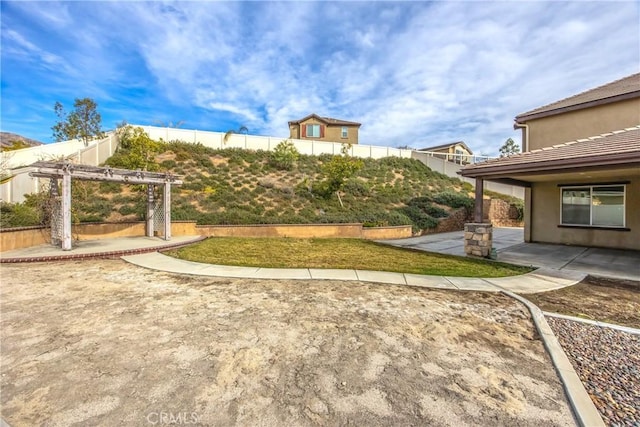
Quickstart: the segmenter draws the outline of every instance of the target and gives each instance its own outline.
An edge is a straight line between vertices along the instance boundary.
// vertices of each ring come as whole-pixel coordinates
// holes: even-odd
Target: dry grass
[[[179,258],[199,262],[222,265],[251,266],[273,268],[314,268],[371,270],[433,275],[468,277],[502,277],[523,274],[531,270],[526,268],[500,263],[450,256],[392,247],[369,241],[354,239],[304,239],[282,238],[211,238],[197,244],[166,253]]]

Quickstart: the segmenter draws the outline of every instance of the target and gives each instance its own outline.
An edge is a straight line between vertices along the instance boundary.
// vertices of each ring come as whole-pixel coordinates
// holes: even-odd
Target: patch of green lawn
[[[501,263],[399,248],[359,239],[305,239],[283,238],[235,238],[217,237],[208,239],[190,246],[166,252],[167,255],[191,261],[221,265],[249,266],[271,268],[305,268],[350,269],[384,271],[430,275],[470,277],[503,277],[524,274],[532,269]]]

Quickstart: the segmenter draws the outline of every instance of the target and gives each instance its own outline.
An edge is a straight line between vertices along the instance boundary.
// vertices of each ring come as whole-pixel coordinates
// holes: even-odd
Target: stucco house
[[[451,143],[428,147],[417,150],[423,152],[442,153],[442,158],[460,164],[466,164],[470,163],[469,159],[473,155],[473,151],[462,141],[458,141]]]
[[[295,139],[302,139],[337,142],[343,142],[349,144],[358,144],[358,134],[361,123],[326,117],[321,117],[315,114],[311,114],[301,119],[288,122],[290,131],[290,138]]]
[[[523,153],[466,166],[461,170],[460,175],[476,179],[476,199],[485,180],[509,183],[525,187],[525,241],[640,250],[640,74],[635,74],[516,116],[514,127],[522,129]],[[483,212],[476,210],[476,217]]]

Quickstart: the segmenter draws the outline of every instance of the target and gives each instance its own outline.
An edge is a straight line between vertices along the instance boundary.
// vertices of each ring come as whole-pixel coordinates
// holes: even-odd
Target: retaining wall
[[[372,228],[364,227],[360,224],[319,224],[287,225],[208,225],[196,226],[196,222],[188,221],[172,221],[172,236],[199,235],[217,237],[280,237],[303,238],[359,238],[372,240],[383,239],[395,239],[411,237],[411,226],[378,227]],[[81,240],[92,240],[121,237],[141,237],[145,235],[145,222],[125,222],[121,223],[95,223],[77,224],[72,226],[72,234],[74,239]],[[50,243],[50,229],[45,227],[24,227],[0,230],[0,251],[6,251]]]
[[[72,224],[72,235],[73,239],[82,240],[94,240],[121,237],[140,237],[145,236],[145,222],[124,222],[120,223],[94,223]],[[37,226],[35,227],[26,227],[6,229],[0,229],[0,251],[6,251],[34,246],[49,243],[51,242],[50,228],[46,227]],[[195,222],[187,221],[172,221],[172,235],[176,236],[189,235],[197,235]]]
[[[214,237],[279,237],[302,238],[358,238],[375,240],[376,239],[395,239],[411,237],[411,226],[379,227],[364,227],[358,223],[352,224],[316,224],[252,225],[205,225],[197,226],[198,234]]]
[[[499,199],[494,199],[486,200],[485,198],[483,206],[484,217],[483,221],[492,223],[494,227],[524,227],[524,221],[519,219],[518,218],[518,210],[507,202]]]

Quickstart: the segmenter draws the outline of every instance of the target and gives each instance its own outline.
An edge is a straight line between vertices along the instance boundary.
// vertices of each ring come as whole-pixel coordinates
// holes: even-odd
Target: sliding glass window
[[[625,227],[625,185],[604,185],[602,186],[566,187],[561,189],[562,195],[561,224],[566,225],[599,226],[602,227]]]

